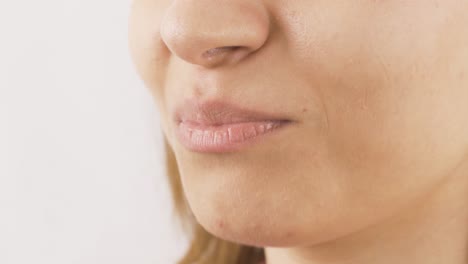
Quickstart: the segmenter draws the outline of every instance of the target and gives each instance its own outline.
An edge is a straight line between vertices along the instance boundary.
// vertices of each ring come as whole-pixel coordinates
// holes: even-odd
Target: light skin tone
[[[468,17],[468,0],[377,1],[373,0],[296,0],[135,0],[130,21],[130,48],[138,72],[151,92],[160,111],[162,128],[176,156],[185,193],[196,218],[205,229],[218,237],[244,244],[264,247],[268,264],[376,264],[391,263],[434,264],[438,263],[465,264],[468,260]],[[269,139],[238,152],[218,154],[192,152],[183,147],[175,136],[176,125],[171,118],[172,110],[186,98],[201,99],[221,98],[251,108],[273,113],[282,113],[295,121],[292,125]],[[239,47],[225,50],[209,59],[201,55],[208,50],[220,47]]]

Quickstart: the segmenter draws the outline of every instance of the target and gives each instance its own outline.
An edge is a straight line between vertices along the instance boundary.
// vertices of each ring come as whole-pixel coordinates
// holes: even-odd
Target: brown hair
[[[257,264],[264,259],[264,249],[237,244],[227,241],[214,236],[206,231],[195,219],[185,198],[181,182],[178,168],[173,150],[165,138],[164,144],[166,155],[166,171],[169,178],[169,182],[172,190],[172,195],[176,212],[186,230],[190,231],[192,238],[188,250],[178,264]]]

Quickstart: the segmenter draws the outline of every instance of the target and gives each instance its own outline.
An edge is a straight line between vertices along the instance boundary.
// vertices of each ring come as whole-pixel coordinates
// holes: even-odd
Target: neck
[[[287,248],[265,248],[267,264],[388,264],[401,263],[424,264],[440,264],[444,263],[457,264],[468,264],[468,176],[461,175],[453,175],[420,203],[416,206],[385,221],[338,239],[309,247]]]

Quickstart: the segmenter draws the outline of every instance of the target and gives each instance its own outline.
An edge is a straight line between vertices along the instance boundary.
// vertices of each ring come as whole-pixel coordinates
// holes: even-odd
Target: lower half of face
[[[342,1],[268,1],[268,9],[276,23],[270,44],[251,61],[245,63],[246,71],[242,71],[243,64],[237,65],[239,76],[235,76],[244,87],[256,87],[236,94],[239,101],[254,102],[258,99],[264,105],[279,105],[295,115],[298,122],[292,123],[240,151],[227,153],[198,153],[186,149],[175,136],[176,125],[170,119],[168,105],[189,91],[176,83],[188,83],[192,66],[157,44],[158,31],[152,23],[160,18],[165,1],[136,1],[132,21],[132,53],[140,74],[152,92],[160,110],[163,129],[176,155],[186,196],[197,219],[208,231],[222,238],[246,244],[262,246],[292,246],[318,243],[348,234],[390,217],[412,206],[443,183],[456,166],[463,162],[468,145],[468,41],[467,19],[468,5],[465,1],[448,0],[435,3],[419,0],[404,4],[400,1],[361,1],[347,4]],[[255,70],[254,78],[244,74]]]

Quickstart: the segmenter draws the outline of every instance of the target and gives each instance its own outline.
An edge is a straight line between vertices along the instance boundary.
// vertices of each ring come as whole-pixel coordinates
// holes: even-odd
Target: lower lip
[[[207,152],[218,153],[239,151],[244,148],[259,142],[260,139],[274,133],[289,123],[290,121],[273,121],[262,121],[216,125],[211,126],[184,122],[179,123],[177,130],[177,136],[180,142],[189,150],[197,152]]]

